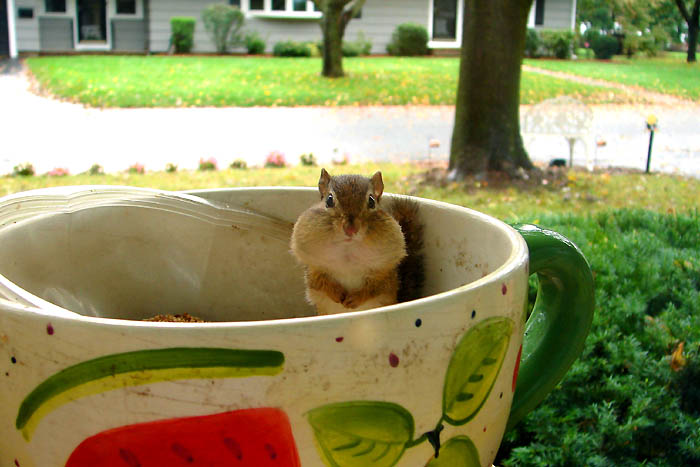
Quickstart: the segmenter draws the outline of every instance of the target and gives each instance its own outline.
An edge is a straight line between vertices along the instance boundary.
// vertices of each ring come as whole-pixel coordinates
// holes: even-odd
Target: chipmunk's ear
[[[322,167],[321,173],[318,184],[319,191],[322,198],[329,192],[329,188],[331,177],[327,171]]]
[[[377,201],[379,201],[384,189],[384,186],[381,173],[382,172],[378,171],[371,177],[371,183],[373,191]]]

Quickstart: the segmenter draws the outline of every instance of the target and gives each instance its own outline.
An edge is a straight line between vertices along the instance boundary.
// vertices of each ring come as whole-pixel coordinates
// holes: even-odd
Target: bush
[[[99,175],[104,175],[104,171],[103,167],[99,164],[98,165],[97,163],[92,165],[88,171],[89,175],[94,175],[92,176]]]
[[[165,168],[166,173],[175,173],[178,171],[178,167],[176,164],[172,163],[167,163],[165,167]]]
[[[170,19],[171,27],[171,36],[170,43],[176,53],[188,53],[192,50],[194,42],[194,34],[196,22],[195,18],[189,17],[173,17]]]
[[[582,353],[561,382],[534,411],[505,436],[495,463],[504,467],[526,465],[589,466],[679,466],[700,465],[700,412],[698,383],[700,374],[700,246],[700,212],[668,215],[639,210],[619,210],[588,217],[568,215],[548,215],[540,219],[540,223],[567,236],[582,249],[593,268],[596,286],[596,309],[592,327]]]
[[[576,50],[576,54],[577,58],[582,59],[593,59],[594,57],[594,53],[592,49],[588,48],[577,48]]]
[[[619,45],[618,41],[615,37],[607,35],[599,35],[594,37],[593,37],[590,43],[595,55],[596,59],[610,59],[618,50]]]
[[[144,174],[145,172],[145,168],[144,164],[136,163],[132,165],[127,169],[127,173],[132,174]]]
[[[27,162],[28,163],[22,163],[14,166],[12,174],[14,176],[31,176],[35,175],[35,170],[32,164]]]
[[[47,176],[54,177],[61,177],[68,176],[70,171],[66,168],[62,167],[57,167],[47,172]]]
[[[243,170],[247,169],[247,164],[244,160],[240,159],[236,159],[238,160],[234,160],[230,165],[230,168],[235,169],[239,169]]]
[[[205,27],[215,45],[217,52],[221,54],[226,53],[229,47],[234,47],[243,43],[243,39],[241,31],[244,21],[244,16],[238,7],[233,6],[222,3],[208,5],[202,12],[202,18]]]
[[[276,151],[272,151],[266,158],[265,167],[278,168],[283,168],[287,166],[287,162],[283,153]]]
[[[574,34],[570,31],[546,30],[541,30],[539,33],[546,56],[552,56],[561,59],[570,59],[571,57],[574,43]]]
[[[526,57],[531,58],[536,58],[540,56],[541,40],[539,35],[536,30],[532,28],[528,28],[526,33],[525,48],[524,52]]]
[[[255,55],[264,53],[266,48],[266,41],[261,37],[257,31],[254,31],[247,34],[244,39],[246,49],[248,54]]]
[[[308,43],[292,41],[282,41],[275,44],[273,48],[273,55],[281,57],[309,57],[312,55],[312,51]]]
[[[302,166],[316,166],[317,162],[315,156],[311,153],[307,153],[309,154],[302,154],[300,157],[300,162]]]
[[[403,23],[398,26],[393,33],[390,43],[387,46],[388,53],[392,55],[403,56],[411,56],[424,55],[428,54],[428,34],[426,28],[420,25],[412,23]]]
[[[217,169],[217,162],[215,158],[211,157],[211,158],[205,160],[205,159],[200,158],[198,166],[198,170],[201,171],[216,171]]]

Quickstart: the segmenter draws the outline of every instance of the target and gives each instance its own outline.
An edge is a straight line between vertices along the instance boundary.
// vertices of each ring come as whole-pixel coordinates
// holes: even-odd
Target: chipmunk
[[[308,301],[315,305],[318,314],[323,315],[378,307],[418,298],[423,281],[422,226],[418,220],[418,204],[405,198],[396,198],[383,203],[382,196],[384,187],[381,172],[377,172],[370,178],[357,175],[331,176],[322,168],[318,186],[322,201],[301,213],[294,226],[290,249],[299,262],[305,266],[306,294]]]

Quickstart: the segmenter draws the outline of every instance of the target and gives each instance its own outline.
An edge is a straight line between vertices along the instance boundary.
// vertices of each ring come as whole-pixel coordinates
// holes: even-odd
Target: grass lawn
[[[618,56],[609,61],[586,60],[568,61],[560,60],[526,59],[524,63],[531,66],[554,71],[558,71],[630,85],[637,86],[656,92],[675,95],[700,102],[700,63],[689,64],[685,62],[685,54],[668,54],[654,58],[639,58],[629,59],[625,57]]]
[[[309,58],[158,56],[68,56],[64,57],[31,57],[26,62],[42,89],[58,97],[96,107],[185,107],[351,105],[400,105],[411,104],[426,105],[455,104],[459,60],[455,58],[411,58],[377,57],[344,59],[344,68],[349,76],[331,80],[320,77],[321,58]],[[530,104],[563,94],[571,95],[590,103],[627,103],[633,98],[618,91],[596,86],[583,85],[556,78],[524,72],[521,85],[521,103]]]
[[[598,212],[613,208],[642,208],[663,213],[698,208],[700,197],[700,180],[666,175],[648,175],[632,173],[612,175],[606,173],[570,172],[558,183],[523,189],[512,187],[496,188],[477,183],[456,183],[441,187],[421,184],[418,176],[426,170],[416,165],[369,164],[360,166],[328,167],[331,174],[358,173],[370,175],[377,170],[382,171],[387,191],[436,199],[476,209],[502,219],[515,221],[524,217],[534,219],[544,213]],[[316,186],[320,168],[296,166],[288,168],[268,168],[241,170],[232,169],[213,171],[148,172],[144,175],[123,173],[103,175],[89,175],[10,177],[0,178],[0,195],[49,186],[98,184],[138,186],[169,190],[180,190],[244,186]]]

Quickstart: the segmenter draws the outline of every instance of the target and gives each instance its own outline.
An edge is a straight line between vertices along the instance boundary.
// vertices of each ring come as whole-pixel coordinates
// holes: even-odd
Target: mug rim
[[[439,209],[459,212],[496,228],[505,234],[512,248],[509,257],[497,268],[485,276],[455,288],[410,301],[366,310],[328,315],[310,316],[248,321],[227,321],[196,323],[166,322],[153,322],[116,318],[87,316],[54,304],[28,291],[0,273],[0,284],[14,296],[15,302],[0,296],[0,308],[8,308],[18,312],[30,312],[48,316],[111,326],[119,326],[159,328],[197,329],[262,327],[283,325],[290,326],[338,320],[352,320],[375,314],[384,314],[435,306],[440,303],[470,293],[472,290],[502,281],[514,271],[529,261],[526,241],[513,227],[494,217],[473,209],[446,202],[400,194],[384,193],[390,197],[404,197],[425,205],[430,205]],[[116,190],[125,188],[146,193],[169,193],[177,196],[196,197],[200,194],[213,193],[248,192],[273,192],[278,191],[310,193],[318,191],[313,187],[274,186],[217,188],[173,191],[148,188],[113,185],[77,185],[35,189],[8,195],[0,198],[0,204],[32,193],[41,194],[56,194],[63,195],[83,191],[88,193],[106,189]]]

